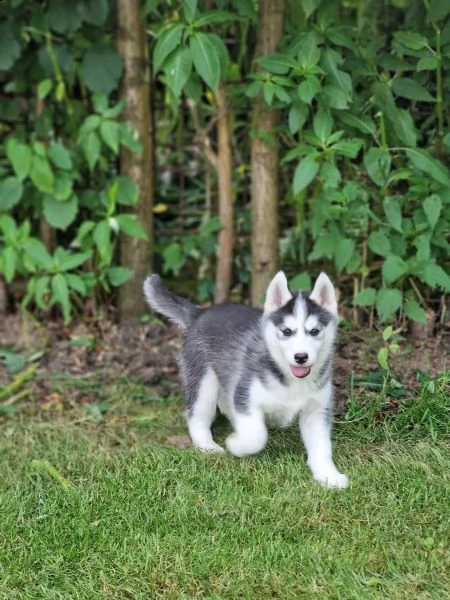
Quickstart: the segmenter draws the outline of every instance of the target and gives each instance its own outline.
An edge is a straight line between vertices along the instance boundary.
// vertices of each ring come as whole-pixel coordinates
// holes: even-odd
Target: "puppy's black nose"
[[[301,365],[307,362],[308,358],[308,354],[306,353],[298,353],[294,355],[295,362],[300,365]]]

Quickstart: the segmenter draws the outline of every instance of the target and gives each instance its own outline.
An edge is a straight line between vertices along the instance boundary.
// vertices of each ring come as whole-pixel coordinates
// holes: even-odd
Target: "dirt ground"
[[[165,397],[175,393],[180,393],[176,357],[182,341],[182,337],[176,326],[158,319],[146,323],[121,326],[106,320],[98,320],[68,328],[57,322],[40,324],[27,314],[9,315],[0,322],[0,349],[12,349],[30,358],[37,367],[31,383],[34,402],[45,401],[52,390],[52,377],[59,374],[67,374],[82,378],[100,372],[106,383],[122,375],[146,385],[151,395]],[[380,332],[361,330],[357,331],[343,331],[339,332],[335,370],[335,384],[338,412],[344,408],[354,382],[378,371],[377,352],[383,343]],[[418,382],[417,377],[418,370],[432,376],[449,368],[450,344],[450,327],[444,324],[433,338],[413,343],[406,337],[400,340],[400,352],[391,358],[391,367],[395,378],[402,383],[407,396],[413,395]],[[11,383],[17,375],[9,373],[0,361],[0,390]]]

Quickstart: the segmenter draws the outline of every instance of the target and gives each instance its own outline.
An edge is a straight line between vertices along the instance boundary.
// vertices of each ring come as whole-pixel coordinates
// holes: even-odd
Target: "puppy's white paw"
[[[222,453],[226,450],[218,444],[214,442],[210,442],[212,443],[205,443],[201,445],[196,446],[197,448],[203,452],[208,453]]]
[[[231,454],[237,457],[242,457],[257,454],[263,449],[266,443],[267,437],[266,435],[258,437],[245,437],[235,432],[229,435],[226,440],[226,445]]]
[[[322,473],[314,473],[313,476],[314,480],[321,484],[323,486],[327,488],[334,489],[343,489],[349,486],[349,481],[346,475],[335,470],[335,471],[326,472]]]

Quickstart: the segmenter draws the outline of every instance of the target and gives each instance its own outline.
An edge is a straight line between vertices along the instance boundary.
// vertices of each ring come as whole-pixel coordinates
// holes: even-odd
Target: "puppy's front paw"
[[[313,473],[314,480],[321,484],[323,486],[327,488],[334,489],[343,489],[349,486],[349,482],[348,478],[345,474],[341,473],[336,470],[336,471],[327,472],[323,473]]]

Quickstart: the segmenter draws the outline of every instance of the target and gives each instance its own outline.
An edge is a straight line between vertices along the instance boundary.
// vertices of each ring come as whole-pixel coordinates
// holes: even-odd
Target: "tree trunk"
[[[252,236],[251,240],[252,258],[251,300],[253,305],[263,304],[267,287],[277,268],[278,220],[278,149],[274,131],[277,121],[277,115],[275,111],[264,108],[261,97],[256,97],[253,106],[253,137],[251,151],[252,203]],[[258,36],[257,56],[273,53],[282,34],[285,5],[285,0],[261,0]]]
[[[122,84],[121,97],[125,104],[123,119],[131,124],[138,133],[143,149],[141,155],[122,148],[120,157],[121,174],[129,177],[135,181],[139,189],[139,201],[135,208],[136,217],[147,233],[148,239],[143,240],[125,236],[121,236],[120,253],[122,266],[134,270],[134,276],[119,289],[119,318],[125,320],[138,317],[146,311],[146,305],[142,291],[142,284],[152,267],[153,224],[154,160],[153,126],[151,108],[151,83],[147,47],[145,24],[141,16],[141,4],[139,0],[116,0],[118,29],[117,38],[118,50],[124,61],[124,72]]]
[[[217,265],[215,289],[215,303],[227,301],[231,284],[232,274],[233,246],[233,204],[232,181],[232,166],[231,133],[229,107],[224,86],[221,83],[215,94],[218,112],[218,160],[217,169],[219,200],[219,216],[222,227],[219,233],[218,261]]]

